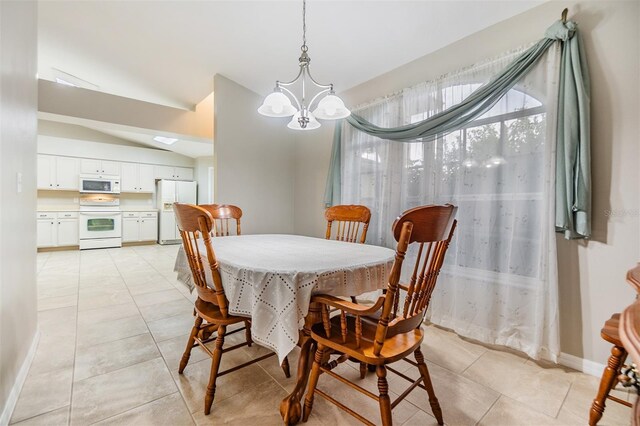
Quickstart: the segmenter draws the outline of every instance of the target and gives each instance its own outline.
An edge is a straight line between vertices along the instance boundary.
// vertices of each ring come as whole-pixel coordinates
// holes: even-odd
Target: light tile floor
[[[38,258],[39,321],[40,339],[34,361],[10,422],[22,425],[104,424],[117,425],[180,425],[228,423],[242,425],[260,422],[261,426],[282,424],[278,409],[280,400],[293,388],[295,378],[286,379],[273,357],[220,378],[212,415],[203,416],[203,399],[210,369],[210,359],[196,348],[184,375],[177,374],[178,364],[193,322],[192,311],[193,296],[175,278],[173,267],[177,246],[140,246],[119,249],[39,253]],[[479,345],[428,325],[423,349],[444,414],[445,422],[450,425],[586,425],[591,401],[596,393],[598,378],[553,365],[541,365],[519,355]],[[435,425],[425,393],[417,389],[394,410],[394,425]],[[377,403],[323,375],[319,385],[372,419],[378,419]],[[317,397],[310,425],[336,425],[357,424],[356,420]],[[629,425],[630,409],[610,402],[600,424]],[[222,369],[263,354],[265,349],[255,346],[224,354]],[[389,374],[391,391],[398,396],[406,385],[397,376]],[[346,363],[339,366],[341,372],[354,380],[358,377],[357,368]],[[366,388],[376,392],[375,374],[369,374],[362,384]],[[406,363],[399,368],[412,377],[417,377],[417,370]],[[294,373],[298,355],[295,351],[289,358]],[[631,398],[625,390],[615,390],[618,397]]]

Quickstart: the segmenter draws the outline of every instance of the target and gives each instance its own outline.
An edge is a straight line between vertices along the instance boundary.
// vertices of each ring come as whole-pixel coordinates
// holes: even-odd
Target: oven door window
[[[82,190],[84,191],[107,192],[111,192],[111,181],[87,180],[82,180]]]
[[[87,230],[91,232],[96,232],[115,231],[115,219],[109,218],[96,218],[92,219],[87,219]]]

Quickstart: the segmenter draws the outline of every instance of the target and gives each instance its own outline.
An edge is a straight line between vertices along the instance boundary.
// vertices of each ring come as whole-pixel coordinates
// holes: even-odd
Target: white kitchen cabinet
[[[181,167],[161,166],[155,166],[155,179],[182,180],[193,180],[194,173],[192,168]]]
[[[93,159],[81,159],[81,173],[85,174],[96,173],[101,173],[101,160]]]
[[[152,165],[132,163],[121,163],[121,192],[154,192],[155,185],[154,169]]]
[[[71,218],[61,218],[59,214],[57,225],[57,246],[74,246],[79,245],[79,225],[78,218],[73,219]]]
[[[140,222],[140,241],[156,241],[158,233],[158,221],[157,216],[154,212],[154,217],[146,217],[143,215],[141,215]]]
[[[154,170],[155,178],[158,179],[174,179],[175,177],[174,168],[169,166],[155,166]]]
[[[140,241],[140,227],[139,218],[136,213],[135,217],[123,217],[122,222],[122,242],[135,242]]]
[[[79,233],[78,212],[37,212],[37,248],[76,246],[79,244]]]
[[[157,241],[158,223],[157,212],[153,211],[154,212],[123,212],[123,223],[122,242],[138,242]]]
[[[37,189],[54,189],[55,179],[54,175],[55,165],[55,157],[47,155],[37,155]]]
[[[134,163],[121,163],[121,192],[137,192],[138,180],[138,165]]]
[[[138,171],[138,183],[140,192],[148,192],[150,193],[155,191],[155,185],[154,166],[146,164],[139,164]]]
[[[179,180],[193,180],[194,175],[193,170],[192,168],[179,167],[175,167],[175,178]]]
[[[105,160],[91,159],[81,159],[81,172],[84,174],[91,174],[120,175],[121,171],[121,164],[118,162]]]
[[[37,162],[37,189],[62,190],[79,191],[79,159],[75,158],[46,155],[38,155]]]
[[[37,224],[37,247],[53,247],[57,245],[57,238],[56,234],[57,230],[57,219],[55,213],[38,213]]]
[[[63,190],[68,190],[79,191],[79,166],[80,162],[77,158],[63,157],[56,157],[56,189]]]
[[[121,163],[113,161],[102,160],[101,164],[102,170],[101,168],[103,174],[114,175],[120,175],[121,171]]]

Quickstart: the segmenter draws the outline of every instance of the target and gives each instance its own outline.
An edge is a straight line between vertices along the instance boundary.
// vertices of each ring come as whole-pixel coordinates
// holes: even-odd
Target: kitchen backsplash
[[[72,191],[52,191],[40,190],[38,194],[37,204],[39,209],[48,210],[59,208],[64,210],[78,208],[79,206],[79,193]],[[119,194],[121,208],[129,210],[137,208],[144,209],[155,209],[155,195],[151,193],[140,194],[132,193]]]

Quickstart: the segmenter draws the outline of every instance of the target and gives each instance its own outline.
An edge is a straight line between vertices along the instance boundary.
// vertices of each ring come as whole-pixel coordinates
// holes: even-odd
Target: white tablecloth
[[[357,295],[386,287],[395,251],[382,247],[292,235],[243,235],[213,238],[212,242],[220,268],[220,273],[231,313],[252,317],[252,336],[255,341],[274,350],[281,361],[295,347],[309,307],[311,295],[321,293],[343,296]],[[184,251],[181,247],[178,255],[175,268],[179,278],[192,288],[191,275]],[[201,246],[201,254],[205,257],[207,252]]]

